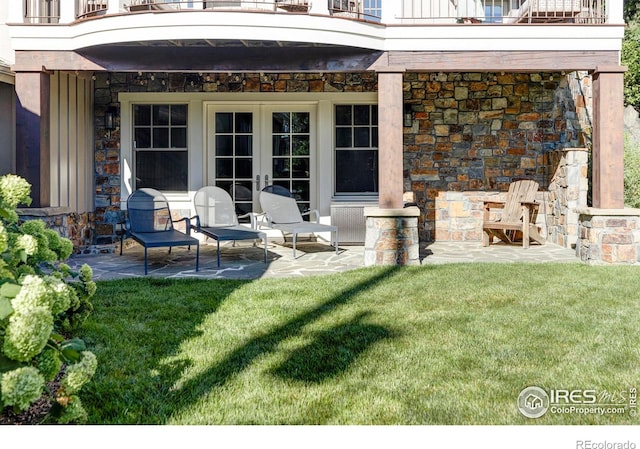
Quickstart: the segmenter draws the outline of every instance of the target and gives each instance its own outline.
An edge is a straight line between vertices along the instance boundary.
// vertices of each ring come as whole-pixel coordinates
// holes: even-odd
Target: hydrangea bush
[[[16,175],[0,176],[0,412],[9,406],[18,412],[26,410],[45,393],[47,383],[59,377],[59,388],[50,395],[52,401],[51,414],[52,420],[62,423],[83,423],[87,418],[78,394],[85,384],[90,381],[97,368],[96,356],[87,350],[82,340],[71,337],[93,309],[89,299],[95,294],[96,286],[91,268],[86,264],[76,273],[64,261],[72,254],[73,244],[46,227],[44,222],[37,220],[20,223],[16,210],[19,204],[30,205],[30,183]]]

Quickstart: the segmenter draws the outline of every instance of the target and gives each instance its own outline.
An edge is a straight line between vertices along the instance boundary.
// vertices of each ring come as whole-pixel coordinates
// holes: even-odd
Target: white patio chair
[[[267,224],[268,227],[281,231],[284,237],[288,234],[292,234],[293,250],[293,257],[296,258],[296,243],[298,234],[312,234],[318,232],[330,232],[334,237],[331,242],[335,248],[336,254],[338,254],[338,228],[334,226],[322,224],[318,223],[319,215],[315,209],[304,214],[315,215],[315,222],[308,221],[304,221],[303,217],[294,198],[287,197],[263,191],[261,191],[259,198],[262,209],[266,216]]]
[[[214,186],[205,186],[197,191],[194,198],[195,216],[191,218],[191,229],[217,241],[217,263],[220,267],[220,241],[230,241],[245,240],[262,240],[264,245],[264,262],[267,263],[267,237],[266,233],[255,230],[256,225],[252,214],[245,214],[239,218],[250,217],[252,222],[251,229],[240,225],[231,196],[221,188]]]

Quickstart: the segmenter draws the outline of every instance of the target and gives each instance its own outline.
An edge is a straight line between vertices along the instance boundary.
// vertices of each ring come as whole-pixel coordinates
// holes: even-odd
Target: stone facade
[[[548,189],[548,203],[546,221],[548,237],[551,242],[567,248],[575,246],[579,237],[578,226],[579,215],[577,209],[587,207],[588,185],[588,171],[589,153],[586,148],[567,148],[552,151],[549,156],[552,169],[552,174]]]
[[[577,211],[579,215],[579,222],[578,226],[579,238],[576,247],[577,256],[584,262],[592,265],[603,264],[640,264],[640,209],[609,210],[589,208],[582,208]]]
[[[404,101],[412,110],[412,126],[404,127],[404,189],[413,194],[420,211],[418,229],[420,240],[481,240],[482,201],[502,194],[514,180],[525,178],[537,180],[543,190],[553,186],[557,151],[584,146],[589,128],[582,123],[588,115],[590,78],[577,73],[565,76],[559,73],[405,73],[404,78]],[[373,92],[377,90],[376,73],[359,73],[313,73],[303,74],[281,73],[184,74],[180,73],[113,73],[96,75],[95,88],[96,145],[94,155],[96,176],[95,217],[95,244],[115,243],[117,224],[124,218],[121,209],[119,128],[109,134],[102,128],[104,113],[110,108],[117,108],[118,92]],[[566,232],[554,217],[553,236],[564,236]],[[561,214],[564,206],[554,204],[548,208]],[[557,242],[571,239],[558,237]]]
[[[414,118],[412,126],[405,128],[405,190],[413,192],[422,213],[420,219],[420,236],[423,241],[442,240],[481,240],[482,202],[508,190],[509,184],[518,179],[532,179],[538,182],[542,191],[548,189],[554,168],[550,156],[551,152],[584,143],[585,133],[573,98],[575,94],[573,86],[577,85],[571,77],[558,73],[515,74],[511,73],[407,73],[405,77],[405,103],[411,106]],[[546,213],[545,197],[541,196],[542,209],[539,218],[543,226]]]
[[[72,211],[68,208],[28,208],[18,209],[19,218],[20,222],[31,220],[42,220],[48,228],[54,230],[61,236],[70,239],[74,246],[74,251],[78,253],[85,253],[89,251],[94,251],[93,245],[94,239],[94,221],[92,213],[84,213],[80,214]]]
[[[366,231],[364,261],[365,266],[382,265],[420,265],[419,252],[418,222],[419,210],[415,206],[402,209],[382,209],[371,207],[365,208],[364,212],[366,220]]]

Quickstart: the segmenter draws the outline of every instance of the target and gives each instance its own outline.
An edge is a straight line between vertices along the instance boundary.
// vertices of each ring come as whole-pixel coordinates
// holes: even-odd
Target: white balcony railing
[[[611,8],[614,2],[602,0],[324,0],[214,0],[97,0],[76,0],[75,4],[71,1],[51,0],[21,0],[20,9],[24,8],[22,17],[26,23],[64,23],[93,16],[116,13],[161,12],[176,12],[190,10],[209,11],[238,10],[303,14],[307,13],[399,24],[437,24],[441,23],[514,24],[547,23],[582,24],[596,24],[607,23],[607,2]],[[616,9],[613,14],[616,21],[621,12]],[[13,5],[17,5],[16,0],[11,0]]]

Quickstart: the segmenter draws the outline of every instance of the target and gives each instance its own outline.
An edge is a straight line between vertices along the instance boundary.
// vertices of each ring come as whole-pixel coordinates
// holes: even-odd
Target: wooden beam
[[[592,154],[593,170],[592,176],[593,198],[593,207],[605,209],[618,209],[624,207],[624,130],[623,126],[624,94],[623,76],[627,68],[616,65],[597,67],[593,75],[593,150]]]
[[[403,71],[394,71],[392,72],[378,72],[378,116],[379,138],[379,208],[384,209],[401,209],[403,205]]]
[[[423,71],[466,72],[480,71],[491,72],[495,71],[516,72],[559,71],[569,71],[582,70],[593,71],[597,66],[618,64],[619,54],[615,51],[390,51],[388,57],[388,65],[393,66],[400,66],[405,67],[407,71]]]

